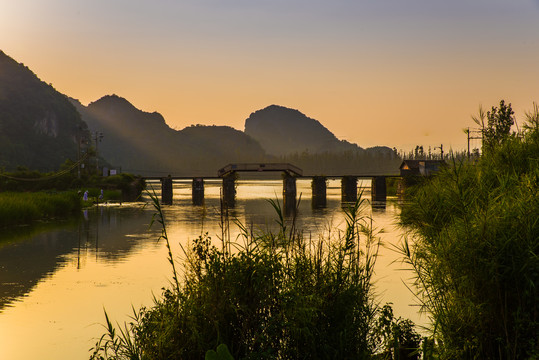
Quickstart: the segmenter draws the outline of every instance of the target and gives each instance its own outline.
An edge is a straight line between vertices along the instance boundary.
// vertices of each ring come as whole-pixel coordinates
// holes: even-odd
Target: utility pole
[[[103,137],[103,133],[101,132],[95,131],[95,135],[93,139],[95,141],[96,157],[96,172],[99,176],[98,156],[98,142],[100,142],[101,141]]]
[[[82,136],[82,132],[83,128],[79,125],[77,128],[77,173],[77,177],[80,181],[81,175],[81,146],[83,141]]]
[[[81,166],[80,162],[81,154],[81,137],[80,132],[81,130],[79,125],[77,135],[77,146],[78,144],[77,153],[77,179],[81,180],[80,179],[81,175]]]
[[[481,130],[470,130],[469,126],[466,130],[465,128],[465,132],[467,135],[467,157],[469,161],[471,155],[470,150],[470,140],[477,139],[482,139],[482,136],[472,136],[472,133],[479,134],[483,135]]]

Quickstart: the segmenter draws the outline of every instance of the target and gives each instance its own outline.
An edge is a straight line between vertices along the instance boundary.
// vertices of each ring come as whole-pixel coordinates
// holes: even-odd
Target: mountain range
[[[86,107],[76,100],[71,101],[94,134],[96,130],[105,134],[98,146],[99,154],[113,165],[122,167],[124,171],[156,176],[169,174],[191,176],[211,175],[228,162],[248,162],[259,161],[265,157],[265,153],[260,144],[242,132],[226,126],[191,126],[179,131],[170,128],[159,113],[149,113],[138,109],[125,99],[111,94],[91,103]]]
[[[364,150],[357,145],[339,139],[318,121],[308,117],[297,110],[275,105],[253,112],[245,121],[245,132],[226,126],[190,126],[180,130],[172,129],[158,112],[149,113],[138,109],[126,99],[116,95],[107,95],[85,106],[77,100],[57,92],[52,86],[43,82],[29,69],[0,51],[0,167],[10,170],[20,166],[41,170],[53,170],[69,159],[73,161],[77,159],[78,140],[82,139],[83,152],[97,148],[101,164],[114,167],[121,167],[123,171],[150,176],[164,176],[168,174],[179,176],[215,176],[217,169],[229,163],[244,162],[294,161],[308,174],[330,174],[338,159],[357,159],[346,162],[347,166],[358,165],[346,171],[358,171],[366,166],[367,162],[393,168],[395,164],[393,151],[385,146]]]

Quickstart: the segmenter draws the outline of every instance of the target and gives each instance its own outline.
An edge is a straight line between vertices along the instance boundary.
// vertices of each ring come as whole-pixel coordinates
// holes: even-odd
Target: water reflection
[[[116,209],[101,207],[84,211],[81,217],[73,220],[42,225],[20,227],[3,231],[0,236],[0,311],[18,298],[30,292],[34,286],[45,279],[67,263],[69,254],[76,253],[76,266],[79,270],[84,264],[84,258],[92,254],[95,258],[105,262],[120,261],[127,256],[138,243],[147,236],[151,212],[144,209],[130,208]]]
[[[0,288],[0,310],[15,299],[27,293],[36,285],[38,281],[52,274],[62,262],[61,255],[69,253],[77,244],[76,225],[72,222],[57,224],[53,227],[49,226],[23,227],[3,232],[0,236]]]
[[[161,228],[148,229],[154,210],[148,205],[139,204],[131,206],[124,205],[120,207],[103,207],[89,209],[72,221],[2,231],[0,237],[0,337],[3,341],[0,351],[0,359],[23,359],[38,358],[45,353],[56,359],[86,358],[95,338],[102,334],[103,309],[125,320],[132,306],[151,305],[153,296],[158,296],[162,287],[168,284],[170,277],[170,266],[166,260],[166,249],[162,241],[157,242]],[[163,207],[171,245],[179,263],[181,259],[179,246],[207,231],[216,243],[221,232],[220,181],[206,181],[203,205],[192,205],[192,182],[175,183],[173,204]],[[235,239],[239,232],[232,220],[237,219],[254,232],[278,229],[277,214],[267,199],[273,199],[283,206],[282,180],[260,182],[254,181],[238,182],[236,207],[229,210],[231,239]],[[328,181],[326,206],[313,208],[310,181],[298,181],[297,194],[299,200],[296,217],[285,218],[288,223],[294,220],[306,237],[335,236],[343,229],[344,222],[340,182]],[[413,317],[417,312],[407,305],[413,301],[393,263],[396,257],[394,253],[382,249],[376,265],[376,285],[382,302],[393,301],[396,316]],[[388,230],[383,236],[383,241],[390,244],[398,241],[399,232],[391,227],[398,210],[391,202],[384,206],[368,207],[368,215],[372,215],[376,227]],[[28,337],[33,339],[34,348],[25,347]],[[364,198],[371,198],[366,190]]]
[[[140,242],[152,238],[156,247],[159,229],[149,229],[153,209],[142,204],[137,204],[132,206],[112,207],[103,206],[84,210],[81,217],[75,220],[17,228],[3,231],[0,236],[0,311],[18,298],[24,296],[37,284],[65,265],[69,254],[76,254],[76,269],[82,269],[88,257],[93,257],[96,262],[111,263],[124,260]],[[305,234],[320,234],[340,225],[338,220],[341,207],[347,207],[348,203],[342,203],[338,193],[340,186],[328,187],[328,193],[323,206],[313,206],[311,199],[302,200],[303,194],[309,192],[308,185],[300,182],[298,200],[293,202],[293,208],[277,196],[281,188],[281,181],[268,181],[262,193],[270,198],[280,207],[288,222],[294,221],[297,228],[302,230]],[[215,196],[220,183],[210,184],[207,188],[204,204],[199,206],[193,205],[190,190],[190,184],[176,185],[174,205],[164,207],[165,216],[173,233],[175,228],[182,228],[181,234],[187,233],[190,239],[206,231],[213,236],[221,234],[221,204],[219,198]],[[247,196],[240,189],[238,204],[233,208],[226,209],[226,215],[231,221],[237,220],[257,231],[276,231],[278,228],[276,211],[269,201],[260,197]],[[386,203],[374,203],[371,210],[376,213],[383,213],[386,209]],[[242,186],[242,190],[254,186],[254,182],[245,182]],[[274,197],[268,196],[273,191]]]

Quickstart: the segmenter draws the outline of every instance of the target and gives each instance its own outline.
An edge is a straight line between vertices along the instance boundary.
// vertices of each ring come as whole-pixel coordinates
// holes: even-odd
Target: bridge
[[[234,207],[235,203],[237,172],[281,172],[283,176],[283,199],[285,211],[289,211],[296,207],[296,179],[312,178],[312,207],[326,207],[326,179],[341,179],[341,197],[343,203],[355,202],[357,198],[357,179],[371,179],[371,197],[373,202],[385,202],[387,197],[386,182],[386,177],[398,177],[398,174],[365,174],[334,176],[303,176],[303,171],[298,167],[288,163],[238,163],[226,165],[217,171],[217,177],[178,177],[174,176],[162,177],[146,177],[145,179],[160,180],[162,188],[162,204],[173,204],[173,180],[180,180],[192,179],[192,197],[194,205],[202,205],[204,201],[204,179],[222,179],[222,196],[225,206]]]
[[[303,175],[303,171],[299,168],[291,164],[287,163],[242,163],[238,164],[229,164],[218,170],[218,177],[225,177],[237,172],[265,172],[269,171],[274,172],[281,172],[285,173],[290,176],[299,177]]]

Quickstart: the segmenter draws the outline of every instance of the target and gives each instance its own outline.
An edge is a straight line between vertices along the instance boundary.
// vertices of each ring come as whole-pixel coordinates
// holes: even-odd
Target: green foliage
[[[214,246],[207,234],[195,239],[183,253],[184,275],[180,284],[166,233],[166,227],[157,198],[153,196],[157,212],[155,220],[163,225],[163,236],[169,249],[168,260],[172,265],[174,281],[172,289],[165,289],[152,307],[139,309],[135,322],[128,324],[118,341],[112,328],[97,342],[92,359],[129,359],[131,344],[136,347],[137,359],[227,359],[285,359],[294,358],[317,359],[334,359],[370,358],[376,351],[386,351],[376,331],[377,308],[374,302],[371,278],[379,242],[370,226],[370,219],[362,215],[362,200],[346,210],[347,229],[342,237],[334,239],[307,240],[283,217],[279,202],[271,202],[278,215],[280,230],[276,233],[266,231],[255,233],[239,223],[242,236],[234,242],[223,236],[220,249]],[[390,318],[396,342],[405,345],[405,339],[415,339],[408,323]],[[115,344],[127,347],[125,354]]]
[[[509,137],[512,125],[515,123],[514,116],[514,112],[512,109],[511,104],[506,105],[504,100],[501,100],[499,108],[493,106],[492,109],[485,114],[482,108],[479,109],[479,115],[471,118],[481,127],[483,142],[483,151],[488,152],[494,149]],[[487,121],[485,125],[485,117]]]
[[[442,358],[489,358],[512,359],[531,358],[539,355],[539,321],[538,317],[539,247],[539,133],[532,121],[522,137],[506,136],[474,163],[456,162],[410,192],[409,202],[405,203],[401,215],[401,221],[410,231],[409,237],[403,242],[401,250],[407,263],[415,270],[417,295],[433,319],[433,337]],[[506,133],[513,111],[502,102],[499,109],[490,113],[494,133]],[[529,114],[529,119],[539,118],[536,112]]]
[[[414,325],[410,320],[401,318],[395,319],[390,305],[386,304],[380,309],[380,313],[375,326],[375,333],[377,337],[378,351],[376,358],[382,360],[412,359],[419,360],[420,354],[421,337],[415,330]]]
[[[25,224],[36,220],[63,217],[75,213],[81,209],[81,203],[79,198],[76,193],[72,192],[57,193],[46,193],[42,192],[34,193],[0,193],[0,227],[16,224]]]
[[[73,189],[73,185],[75,180],[74,176],[68,172],[60,172],[62,173],[50,172],[44,173],[34,170],[29,170],[25,167],[19,166],[16,171],[9,173],[0,172],[0,191],[37,191],[54,190],[63,191],[69,189]]]
[[[110,320],[106,311],[104,312],[106,324],[104,325],[106,331],[98,341],[91,358],[97,360],[118,360],[122,359],[131,360],[139,360],[148,359],[140,352],[140,348],[134,343],[130,328],[140,320],[135,310],[133,309],[134,316],[129,324],[125,323],[123,327],[118,324],[115,327]]]
[[[76,170],[68,165],[68,169],[64,171],[43,173],[36,171],[31,171],[24,167],[18,167],[17,171],[9,173],[4,173],[0,172],[0,191],[23,192],[52,191],[64,191],[76,189],[82,191],[89,190],[89,197],[97,199],[102,188],[104,191],[104,201],[111,200],[117,200],[132,201],[139,197],[145,187],[145,183],[142,178],[131,174],[124,173],[107,177],[95,176],[89,177],[84,175],[81,180],[77,178]]]
[[[205,356],[205,360],[234,360],[234,359],[230,353],[227,346],[225,344],[221,344],[217,347],[217,351],[211,350],[207,351]]]
[[[397,177],[390,177],[386,178],[386,187],[387,195],[390,196],[396,196],[398,192],[399,188],[399,182],[402,182],[401,178]]]

